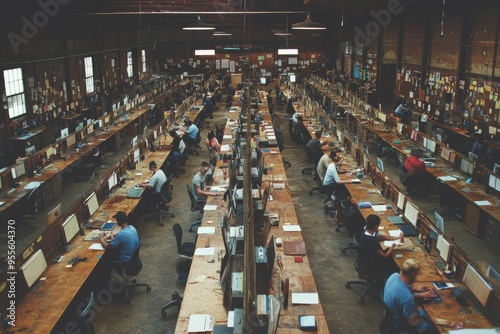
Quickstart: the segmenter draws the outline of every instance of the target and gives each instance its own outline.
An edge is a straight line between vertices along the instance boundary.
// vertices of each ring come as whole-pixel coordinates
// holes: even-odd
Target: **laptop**
[[[419,234],[418,232],[413,225],[409,224],[401,224],[403,225],[398,225],[399,230],[405,235],[403,236],[412,237],[416,236]]]
[[[402,217],[398,216],[390,216],[388,217],[387,217],[390,222],[395,225],[402,225],[407,224],[405,220]]]
[[[146,188],[140,187],[135,187],[130,189],[129,189],[126,195],[126,198],[140,198],[142,195],[145,189]]]
[[[464,289],[460,287],[456,287],[450,294],[449,297],[456,300],[462,307],[468,307],[469,305],[467,301],[464,297],[464,293],[466,289]]]

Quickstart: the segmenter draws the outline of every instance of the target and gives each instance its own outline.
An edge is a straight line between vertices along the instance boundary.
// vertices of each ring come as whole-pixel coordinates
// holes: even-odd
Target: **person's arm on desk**
[[[114,233],[109,234],[105,232],[101,232],[100,235],[100,242],[104,249],[106,250],[112,247],[110,243],[113,239],[114,239],[115,235]]]
[[[435,297],[435,293],[434,292],[430,287],[426,286],[423,286],[418,288],[412,287],[411,286],[411,290],[415,298],[430,298]]]

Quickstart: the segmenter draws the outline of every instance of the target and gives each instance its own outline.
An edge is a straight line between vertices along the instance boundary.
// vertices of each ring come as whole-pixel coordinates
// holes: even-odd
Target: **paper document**
[[[231,148],[230,145],[222,145],[221,147],[221,151],[230,151]]]
[[[36,188],[40,186],[42,182],[33,181],[29,183],[25,186],[24,185],[24,189],[29,190],[35,189]]]
[[[301,231],[300,225],[285,225],[287,224],[283,225],[283,230],[288,232],[289,231]]]
[[[292,304],[318,304],[319,300],[318,293],[292,293]]]
[[[213,329],[214,322],[214,318],[212,315],[204,314],[192,314],[189,321],[188,330],[189,333],[194,332],[211,332]]]
[[[476,204],[479,206],[484,206],[493,205],[487,200],[483,200],[479,201],[475,201],[475,205]]]
[[[372,205],[372,208],[373,210],[378,212],[385,211],[387,210],[387,206],[385,205]]]
[[[232,139],[232,135],[225,135],[224,134],[223,139]]]
[[[197,234],[214,234],[215,232],[215,227],[205,227],[201,226],[203,227],[199,227],[197,231]]]
[[[445,181],[455,181],[458,179],[452,176],[442,176],[437,178],[442,181],[443,181],[447,182]]]
[[[394,237],[396,236],[400,236],[401,232],[398,228],[397,230],[390,230],[388,231],[389,235]]]
[[[205,248],[196,248],[194,255],[199,256],[214,255],[215,253],[215,247],[207,247]]]
[[[205,205],[203,211],[215,211],[217,209],[217,205]]]
[[[104,250],[104,249],[101,243],[94,243],[88,248],[91,250]]]

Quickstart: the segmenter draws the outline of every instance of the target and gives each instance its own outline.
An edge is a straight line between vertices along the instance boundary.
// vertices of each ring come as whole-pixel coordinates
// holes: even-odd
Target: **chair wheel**
[[[351,287],[350,283],[346,283],[345,286],[346,289],[350,289]]]
[[[151,292],[151,287],[149,286],[147,286],[146,289],[147,292]]]

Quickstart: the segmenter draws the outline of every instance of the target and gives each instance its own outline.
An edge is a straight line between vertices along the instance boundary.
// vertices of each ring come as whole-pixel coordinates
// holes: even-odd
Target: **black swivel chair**
[[[191,154],[197,156],[199,156],[199,152],[195,149],[202,149],[200,145],[199,145],[201,141],[201,131],[198,131],[198,133],[195,140],[191,140],[191,139],[186,142],[187,146],[186,149],[189,151],[186,153]]]
[[[123,281],[124,285],[125,296],[128,303],[132,302],[129,297],[129,289],[137,287],[146,287],[146,291],[150,292],[151,288],[149,284],[136,282],[135,277],[139,274],[143,267],[142,262],[139,255],[141,243],[140,241],[138,246],[134,252],[131,259],[129,263],[117,262],[114,263],[119,267],[119,273]]]
[[[37,212],[38,212],[37,197],[41,188],[40,186],[37,187],[33,189],[32,189],[27,198],[24,204],[24,212],[22,216],[24,218],[32,220],[32,219],[36,218]]]
[[[194,254],[196,244],[193,242],[186,242],[182,243],[182,238],[183,234],[182,227],[177,223],[175,223],[172,227],[173,232],[175,236],[177,245],[178,255],[185,258],[191,259]]]
[[[351,288],[351,285],[361,285],[366,287],[362,294],[358,300],[360,304],[364,303],[365,295],[371,290],[380,291],[383,287],[383,278],[378,272],[376,265],[369,263],[368,256],[367,252],[362,248],[359,242],[360,238],[359,234],[356,234],[355,238],[357,245],[358,255],[355,262],[355,269],[357,273],[359,278],[363,280],[348,281],[345,285],[347,289]]]
[[[199,211],[200,215],[191,225],[189,232],[193,232],[193,228],[197,226],[201,225],[202,217],[203,213],[203,209],[206,203],[201,201],[197,201],[194,195],[193,191],[190,186],[186,184],[187,191],[191,202],[191,210],[192,212]]]
[[[302,174],[315,172],[317,167],[318,161],[317,162],[312,151],[306,146],[306,150],[307,158],[308,160],[313,162],[314,165],[313,166],[302,169]]]
[[[73,177],[75,181],[80,182],[82,182],[91,183],[94,178],[96,174],[96,167],[94,163],[86,163],[81,165],[74,167]]]
[[[82,312],[81,313],[77,321],[77,325],[80,330],[79,333],[86,334],[95,334],[95,329],[92,322],[93,315],[90,312],[92,309],[94,301],[94,294],[95,293],[91,292],[89,300],[86,306]]]
[[[161,311],[162,317],[167,317],[167,310],[173,307],[178,307],[179,310],[182,303],[183,297],[183,295],[177,292],[174,292],[172,295],[172,300],[166,304],[161,308]]]
[[[276,137],[278,147],[280,151],[280,153],[282,153],[285,147],[284,144],[285,137],[284,132],[278,129],[274,129],[274,130]],[[291,167],[291,163],[283,159],[282,161],[283,161],[284,166],[286,166]]]

